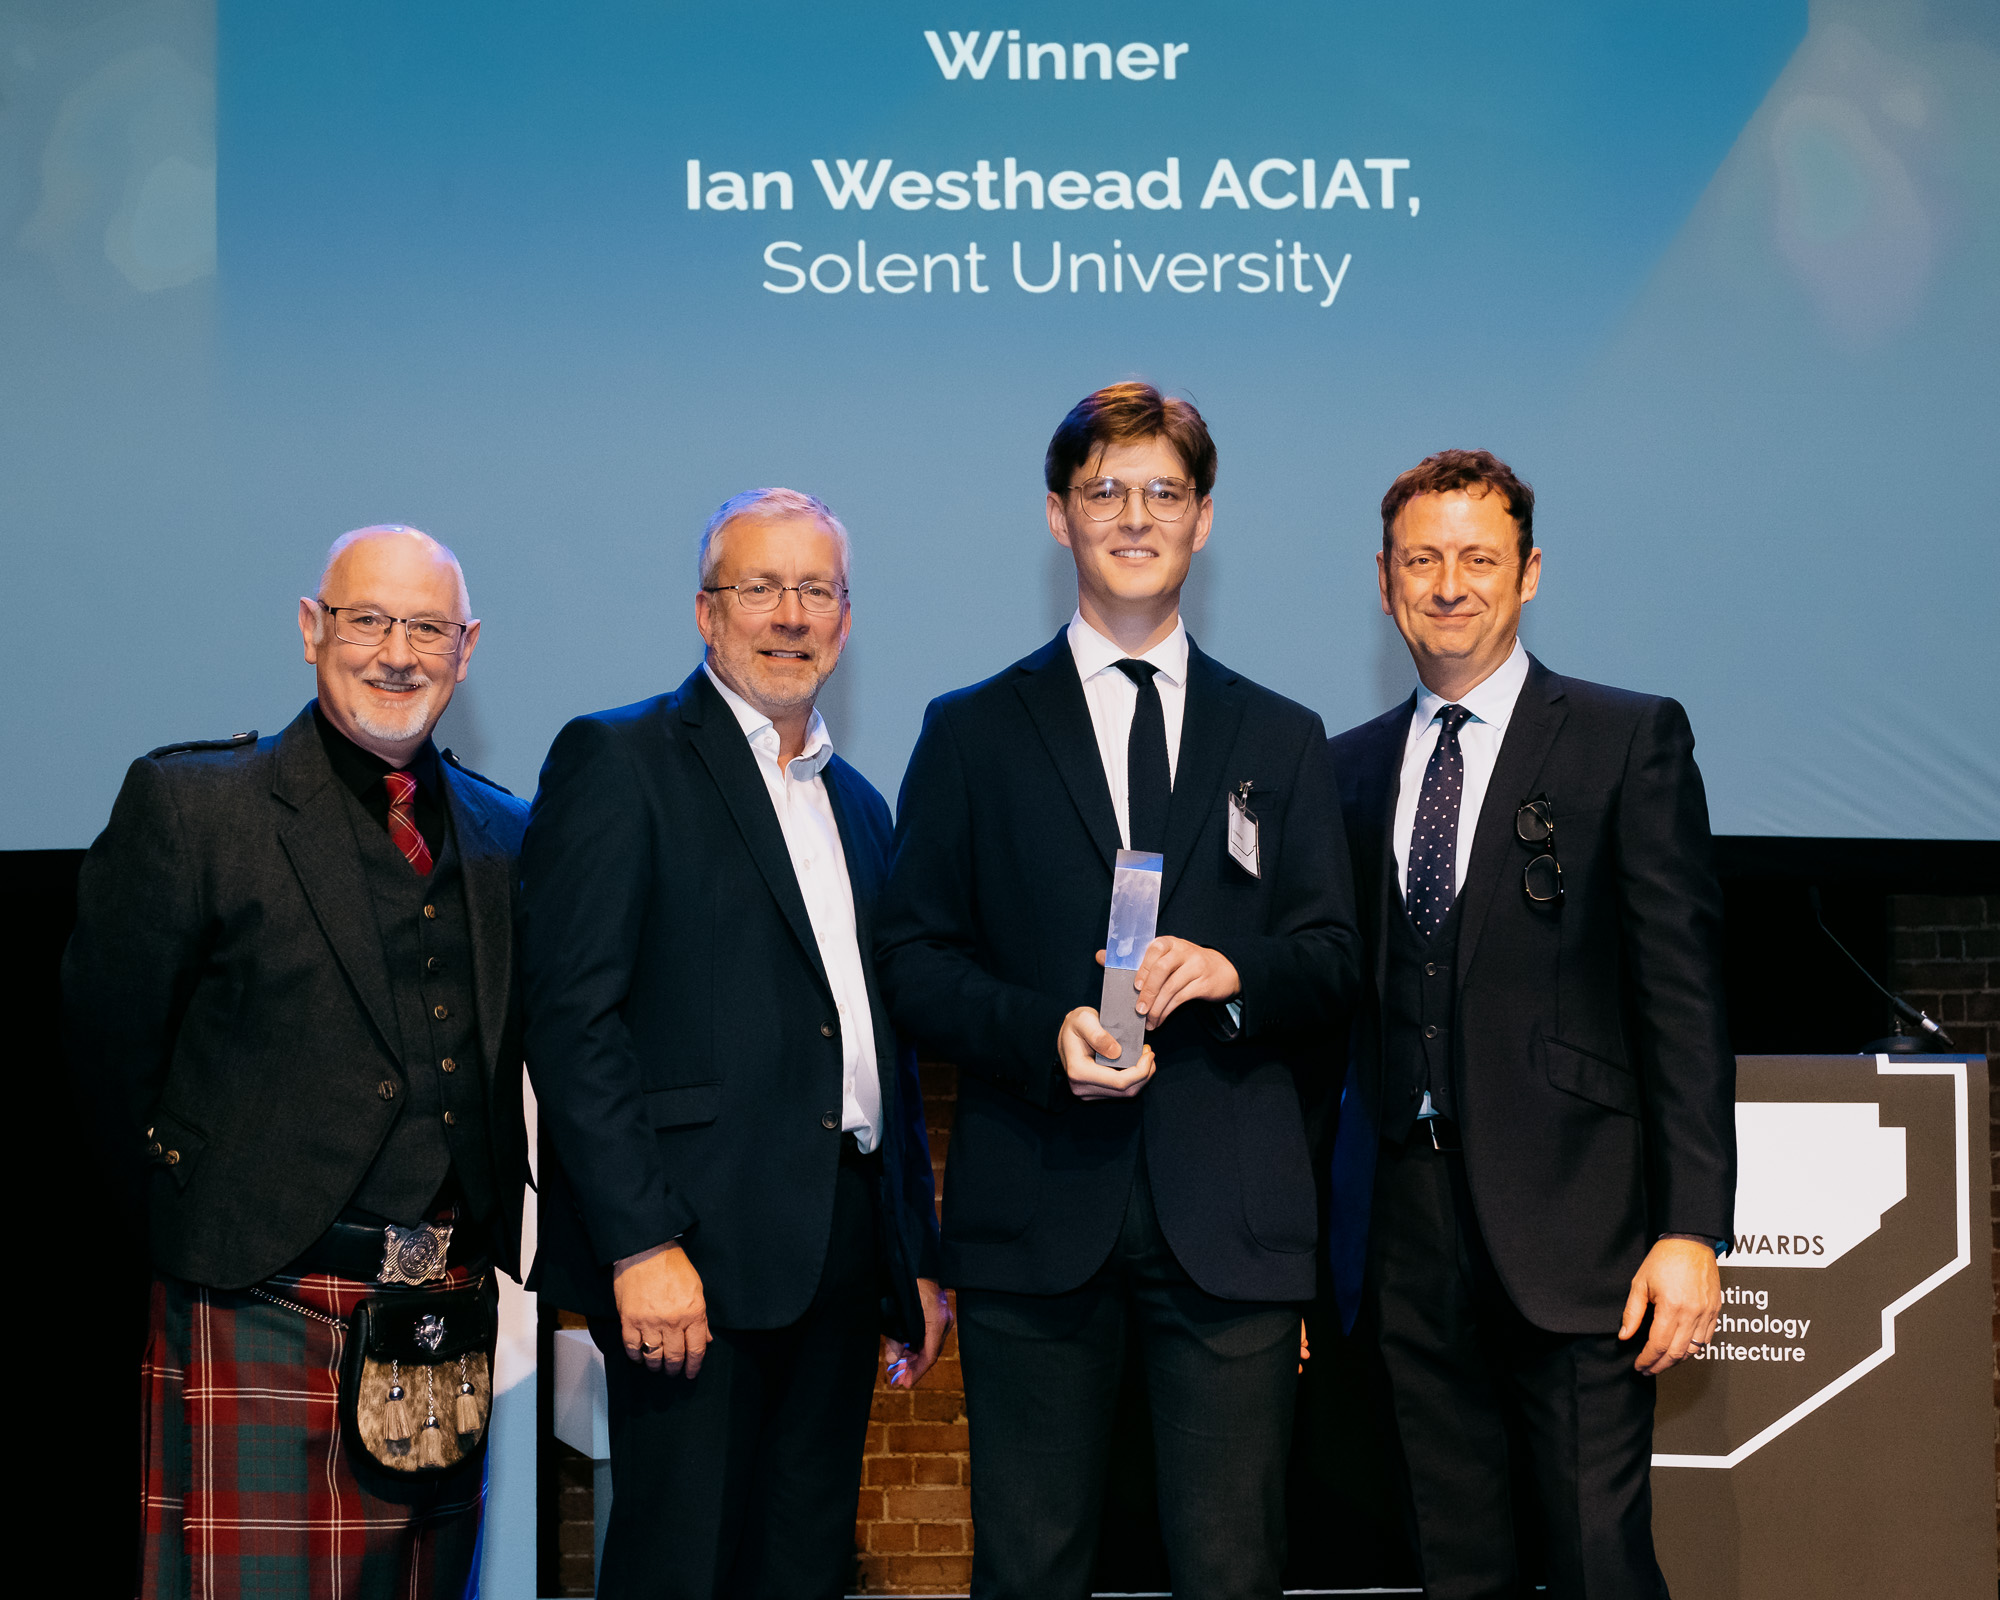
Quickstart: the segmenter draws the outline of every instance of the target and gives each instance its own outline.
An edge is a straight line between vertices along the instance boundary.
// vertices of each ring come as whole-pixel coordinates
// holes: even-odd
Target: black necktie
[[[1408,851],[1406,905],[1411,921],[1426,941],[1436,934],[1449,912],[1456,894],[1456,864],[1460,813],[1464,784],[1464,763],[1458,731],[1473,714],[1455,703],[1441,708],[1441,733],[1426,768]]]
[[[1128,836],[1132,850],[1159,852],[1164,850],[1171,785],[1162,702],[1154,678],[1157,668],[1148,662],[1129,658],[1118,661],[1115,666],[1132,681],[1138,694],[1128,739]]]

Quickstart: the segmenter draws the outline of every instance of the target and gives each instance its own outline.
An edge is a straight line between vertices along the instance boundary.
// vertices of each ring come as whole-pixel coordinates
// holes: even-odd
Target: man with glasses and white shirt
[[[938,1285],[933,1185],[914,1053],[900,1046],[878,992],[871,944],[891,825],[883,797],[834,751],[814,700],[837,664],[850,629],[848,534],[824,503],[793,490],[760,488],[726,501],[701,535],[695,615],[706,658],[675,692],[570,722],[549,751],[523,849],[521,932],[528,1055],[542,1113],[539,1289],[557,1305],[583,1312],[606,1359],[614,1498],[597,1594],[665,1600],[822,1600],[845,1592],[878,1349],[898,1387],[912,1386],[937,1358],[948,1318]]]
[[[1311,1134],[1331,1095],[1338,1023],[1358,976],[1359,945],[1335,780],[1318,717],[1215,662],[1187,636],[1180,592],[1214,522],[1215,447],[1196,408],[1136,382],[1090,394],[1059,425],[1043,463],[1048,528],[1076,563],[1078,613],[1051,642],[992,679],[933,701],[906,776],[880,930],[884,984],[895,1019],[924,1048],[959,1065],[959,1094],[945,1190],[944,1280],[956,1287],[971,1442],[975,1596],[983,1600],[1081,1600],[1090,1590],[1111,1423],[1129,1331],[1153,1413],[1161,1526],[1177,1594],[1274,1600],[1285,1555],[1284,1484],[1303,1304],[1315,1292],[1317,1227]],[[1098,1014],[1115,864],[1122,848],[1158,857],[1158,933],[1129,977],[1148,1043],[1124,1054]]]
[[[1733,1072],[1720,977],[1721,902],[1689,719],[1678,703],[1553,674],[1526,652],[1517,628],[1541,576],[1530,488],[1488,451],[1445,450],[1399,476],[1381,503],[1380,602],[1407,642],[1420,683],[1410,699],[1332,741],[1371,963],[1356,1021],[1333,1166],[1332,1276],[1345,1326],[1380,1344],[1406,1473],[1408,1507],[1426,1595],[1439,1600],[1523,1594],[1540,1579],[1553,1600],[1655,1600],[1666,1593],[1652,1547],[1649,1484],[1655,1376],[1703,1345],[1721,1308],[1717,1255],[1731,1236],[1735,1167]],[[1516,1547],[1517,1484],[1531,1484],[1546,1571],[1527,1571]]]

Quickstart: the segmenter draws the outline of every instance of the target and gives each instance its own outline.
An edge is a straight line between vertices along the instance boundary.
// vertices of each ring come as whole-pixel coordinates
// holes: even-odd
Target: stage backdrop
[[[1070,614],[1069,568],[1043,529],[1039,462],[1053,424],[1089,388],[1139,374],[1200,403],[1221,446],[1217,525],[1187,606],[1202,645],[1345,727],[1401,698],[1413,679],[1375,596],[1376,503],[1393,474],[1441,445],[1489,445],[1536,484],[1547,566],[1528,641],[1557,670],[1677,696],[1690,707],[1720,832],[1990,837],[2000,810],[1991,620],[1999,544],[1991,475],[2000,422],[2000,13],[1987,0],[1655,3],[1004,6],[600,3],[13,0],[0,11],[0,434],[7,566],[0,847],[83,845],[100,827],[126,761],[157,742],[280,727],[312,692],[291,618],[332,535],[370,520],[419,523],[462,553],[486,636],[445,734],[465,758],[523,793],[566,717],[669,688],[694,664],[692,540],[711,508],[743,486],[785,482],[823,494],[854,530],[855,641],[825,705],[836,742],[893,795],[926,700],[1030,651]]]

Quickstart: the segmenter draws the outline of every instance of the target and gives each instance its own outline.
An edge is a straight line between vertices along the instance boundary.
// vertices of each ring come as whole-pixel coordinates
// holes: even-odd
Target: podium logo
[[[1114,75],[1130,81],[1176,80],[1179,59],[1189,53],[1189,44],[1132,42],[1116,47],[1106,43],[1022,42],[1019,28],[1004,31],[1006,77],[1011,80],[1088,80],[1109,81]],[[987,33],[948,31],[949,46],[935,30],[925,30],[924,37],[942,75],[951,82],[963,77],[982,82],[994,66],[1003,41],[1002,29]]]
[[[1813,1059],[1809,1077],[1795,1060],[1746,1058],[1738,1064],[1742,1090],[1850,1092],[1843,1101],[1745,1099],[1736,1105],[1739,1157],[1734,1248],[1721,1259],[1724,1309],[1711,1344],[1661,1381],[1654,1454],[1655,1467],[1732,1469],[1896,1357],[1898,1317],[1973,1263],[1970,1075],[1964,1062],[1901,1062],[1882,1057]],[[1982,1314],[1974,1312],[1973,1371],[1981,1369]],[[1867,1429],[1866,1407],[1834,1427]],[[1785,1273],[1759,1271],[1771,1267],[1830,1269]]]
[[[1735,1210],[1736,1237],[1727,1264],[1740,1267],[1826,1267],[1880,1229],[1882,1214],[1906,1196],[1905,1129],[1880,1127],[1878,1104],[1745,1102],[1736,1107],[1739,1165]]]

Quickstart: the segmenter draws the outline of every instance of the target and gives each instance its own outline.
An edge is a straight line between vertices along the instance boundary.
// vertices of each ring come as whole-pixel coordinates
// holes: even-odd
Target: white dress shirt
[[[882,1114],[873,1019],[858,940],[852,889],[838,826],[822,774],[834,751],[825,724],[817,709],[811,715],[803,752],[782,768],[779,763],[780,737],[773,723],[728,687],[704,664],[710,679],[735,716],[751,748],[781,828],[835,1000],[843,1048],[843,1130],[852,1133],[865,1154],[879,1144]]]
[[[1129,657],[1126,651],[1087,623],[1078,610],[1067,629],[1068,642],[1085,695],[1123,845],[1130,849],[1128,754],[1130,731],[1137,704],[1138,687],[1114,664]],[[1154,678],[1162,706],[1170,781],[1175,777],[1185,708],[1189,644],[1184,625],[1178,617],[1170,635],[1138,658],[1158,668]]]
[[[1480,812],[1514,707],[1526,680],[1530,660],[1518,637],[1510,656],[1491,675],[1454,703],[1420,685],[1407,736],[1391,840],[1400,884],[1407,896],[1410,843],[1425,772],[1441,733],[1440,711],[1448,704],[1458,704],[1472,715],[1459,730],[1459,743],[1465,769],[1455,853],[1455,891],[1463,887]]]

